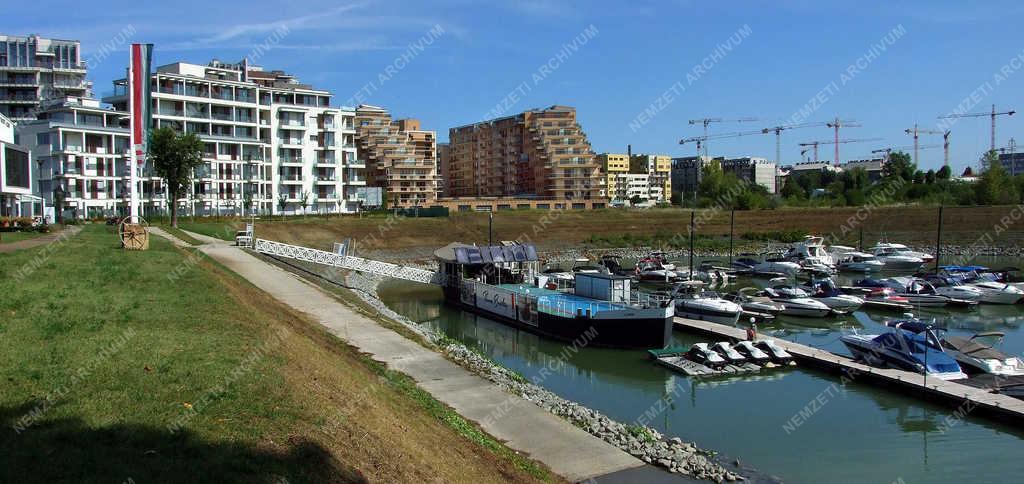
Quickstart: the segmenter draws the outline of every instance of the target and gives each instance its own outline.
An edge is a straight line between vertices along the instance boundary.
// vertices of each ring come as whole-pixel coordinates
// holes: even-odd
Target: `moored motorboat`
[[[982,332],[968,338],[957,336],[946,336],[941,342],[946,351],[960,363],[961,367],[969,371],[1005,376],[1017,376],[1024,375],[1024,361],[1019,357],[1007,354],[994,348],[996,343],[987,344],[982,341],[989,338],[995,338],[996,342],[1000,341],[1005,335],[1001,332]]]
[[[672,282],[677,281],[681,278],[675,271],[665,268],[662,263],[654,259],[645,258],[637,262],[635,270],[636,277],[641,281],[658,282]]]
[[[671,296],[674,302],[675,314],[682,317],[699,320],[734,325],[738,320],[743,310],[738,304],[722,299],[717,293],[703,290],[703,282],[690,280],[679,283]]]
[[[769,277],[784,276],[793,277],[802,270],[802,266],[798,263],[786,260],[781,257],[770,257],[763,260],[758,260],[747,254],[746,256],[738,258],[733,261],[733,267],[750,271],[754,277]]]
[[[755,313],[775,315],[781,313],[785,308],[784,304],[777,302],[766,296],[757,294],[759,290],[753,286],[740,289],[734,294],[723,296],[726,299],[739,304],[744,311]]]
[[[835,312],[841,314],[845,314],[853,312],[859,309],[866,302],[862,298],[848,294],[843,293],[832,278],[824,278],[822,279],[812,279],[805,285],[801,287],[809,292],[811,297],[823,303]]]
[[[784,308],[781,313],[788,316],[809,317],[823,317],[833,312],[827,305],[822,302],[809,297],[807,293],[801,289],[782,285],[778,285],[764,290],[761,294],[768,297],[773,301],[783,304]]]
[[[892,244],[883,244],[881,243],[869,250],[878,260],[884,264],[883,269],[889,271],[915,271],[921,268],[927,261],[920,257],[910,254],[892,246]]]
[[[799,263],[806,268],[810,268],[818,272],[827,272],[834,268],[835,262],[833,258],[824,245],[822,237],[817,236],[807,235],[802,241],[794,243],[784,255],[785,258]]]
[[[944,351],[933,326],[915,318],[910,318],[887,323],[891,330],[880,335],[874,334],[853,334],[843,335],[840,339],[846,345],[856,358],[873,365],[883,365],[923,374],[945,380],[963,379],[967,377],[955,359]]]
[[[950,297],[937,294],[934,287],[928,283],[912,277],[893,277],[895,278],[873,279],[868,278],[857,281],[853,285],[860,287],[887,287],[894,290],[896,295],[906,298],[909,303],[916,307],[944,307],[951,303]]]
[[[869,273],[881,271],[885,266],[884,262],[880,261],[872,254],[858,251],[851,247],[841,246],[831,246],[832,252],[838,270],[842,272],[850,272]]]

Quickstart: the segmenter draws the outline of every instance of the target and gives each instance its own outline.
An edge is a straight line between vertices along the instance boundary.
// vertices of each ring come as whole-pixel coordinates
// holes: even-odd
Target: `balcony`
[[[332,185],[336,183],[337,181],[335,177],[318,177],[315,181],[316,184],[321,185]]]
[[[299,165],[303,164],[303,158],[301,157],[287,156],[279,157],[279,162],[284,165]]]

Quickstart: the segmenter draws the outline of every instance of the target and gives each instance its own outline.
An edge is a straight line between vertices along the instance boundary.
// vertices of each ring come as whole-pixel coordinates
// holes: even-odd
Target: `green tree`
[[[780,194],[783,197],[790,200],[799,200],[805,198],[805,191],[800,185],[795,175],[792,175],[784,181]]]
[[[949,166],[945,165],[936,172],[936,178],[940,180],[949,180],[951,177],[951,170]]]
[[[889,155],[888,159],[883,168],[883,176],[887,178],[892,178],[899,177],[906,181],[912,181],[917,167],[912,163],[910,155],[900,150]]]
[[[277,201],[278,209],[283,217],[285,209],[287,206],[287,197],[284,193],[280,193]]]
[[[151,132],[148,150],[148,156],[157,175],[164,179],[170,200],[171,222],[172,227],[177,227],[177,213],[178,209],[177,201],[184,193],[186,187],[191,184],[194,169],[202,164],[202,156],[204,145],[200,138],[194,134],[179,134],[174,130],[166,127],[157,129]]]
[[[983,205],[1015,204],[1019,199],[1017,188],[1013,180],[999,161],[995,151],[988,151],[981,159],[984,170],[978,178],[976,186],[976,193],[977,203]]]

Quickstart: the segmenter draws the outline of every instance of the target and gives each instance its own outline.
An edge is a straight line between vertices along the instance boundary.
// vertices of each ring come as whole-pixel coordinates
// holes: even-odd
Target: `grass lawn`
[[[133,482],[169,481],[174,482],[312,482],[525,481],[558,479],[536,463],[518,456],[415,386],[406,376],[384,369],[306,319],[214,263],[154,237],[147,252],[120,251],[112,228],[87,224],[81,233],[55,250],[30,249],[0,255],[0,394],[0,481]],[[19,281],[16,273],[27,265],[36,269]]]
[[[201,245],[202,242],[194,238],[186,233],[180,228],[175,228],[170,226],[170,224],[165,225],[159,225],[160,228],[177,238],[189,244],[194,245]]]
[[[18,232],[4,232],[0,233],[0,244],[16,242],[18,241],[34,239],[47,234],[36,231],[20,231]]]

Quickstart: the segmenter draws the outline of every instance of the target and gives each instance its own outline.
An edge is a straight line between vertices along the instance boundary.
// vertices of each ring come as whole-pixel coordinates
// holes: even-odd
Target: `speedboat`
[[[839,271],[846,272],[853,272],[868,273],[881,271],[885,266],[884,262],[880,261],[873,255],[868,253],[857,251],[851,247],[841,246],[832,246],[833,257],[836,262],[836,266]]]
[[[603,255],[597,264],[603,267],[611,274],[619,274],[623,272],[621,261],[621,257],[614,255]]]
[[[761,295],[757,295],[758,289],[754,287],[740,288],[735,294],[723,296],[728,300],[730,300],[740,305],[744,311],[758,313],[771,314],[773,315],[781,313],[785,308],[784,304],[772,301],[769,297]]]
[[[810,293],[811,297],[823,303],[836,313],[845,314],[853,312],[860,308],[864,304],[864,300],[859,297],[843,293],[836,284],[834,280],[830,278],[823,279],[811,279],[808,284],[803,287]]]
[[[841,337],[841,341],[849,348],[856,358],[877,366],[883,365],[936,377],[945,380],[955,380],[967,377],[955,359],[944,351],[932,325],[915,318],[886,322],[892,331],[879,335],[848,334]]]
[[[809,297],[807,293],[801,289],[782,285],[778,285],[771,288],[767,288],[761,293],[775,302],[782,303],[784,307],[781,314],[789,316],[810,317],[822,317],[828,315],[832,310],[827,305],[822,302]]]
[[[635,270],[637,278],[642,281],[663,282],[671,282],[679,280],[680,276],[674,271],[666,268],[658,261],[654,259],[646,258],[638,262]]]
[[[983,291],[976,287],[965,284],[957,278],[948,275],[932,274],[928,274],[923,279],[934,287],[937,294],[949,297],[971,301],[982,301],[983,297]]]
[[[912,277],[896,277],[880,279],[865,279],[857,281],[853,284],[858,287],[887,287],[893,289],[896,295],[905,297],[910,304],[917,307],[944,307],[950,303],[950,297],[937,294],[934,287],[928,283]]]
[[[771,357],[766,353],[757,347],[752,341],[742,340],[732,345],[733,350],[741,354],[749,361],[762,365],[771,361]]]
[[[1024,375],[1024,362],[1018,357],[1007,354],[994,348],[995,344],[1003,338],[1004,332],[982,332],[968,338],[957,336],[946,336],[942,341],[942,345],[948,353],[956,359],[965,370],[1005,376]],[[986,344],[978,339],[996,338],[994,344]]]
[[[880,244],[871,249],[871,253],[876,257],[878,261],[882,262],[884,270],[893,271],[915,271],[921,268],[927,261],[923,258],[908,254],[888,244],[884,245]]]
[[[909,247],[903,244],[896,243],[882,242],[881,241],[877,243],[873,249],[890,249],[901,255],[920,259],[926,263],[934,262],[934,256],[930,254],[923,252],[911,250]]]
[[[1000,277],[981,266],[942,266],[942,272],[951,278],[962,282],[968,286],[976,288],[981,292],[981,302],[992,304],[1017,304],[1024,296],[1024,290],[1005,281],[1001,281]]]
[[[572,273],[600,273],[604,272],[604,267],[596,265],[591,264],[589,259],[585,258],[578,258],[574,260],[574,264],[571,269]]]
[[[712,350],[721,355],[730,363],[735,364],[743,364],[748,359],[742,354],[733,348],[728,342],[722,341],[711,346]]]
[[[802,270],[802,266],[798,263],[786,260],[780,257],[773,257],[760,261],[751,257],[742,257],[734,260],[733,266],[742,269],[746,269],[751,271],[756,275],[779,275],[793,277]]]
[[[573,273],[559,268],[549,268],[551,267],[543,269],[541,273],[548,278],[548,280],[555,282],[559,287],[572,286],[575,280]]]
[[[822,237],[808,235],[800,242],[793,244],[784,256],[786,259],[800,263],[805,269],[810,271],[827,273],[834,269],[835,262],[832,256],[825,248]]]
[[[700,281],[690,280],[678,284],[671,297],[674,301],[676,315],[687,318],[724,324],[735,325],[743,311],[742,307],[735,303],[721,298],[717,293],[703,290],[704,283]]]
[[[728,363],[720,354],[710,349],[707,343],[695,343],[684,355],[687,359],[714,369],[722,368]]]
[[[657,250],[651,252],[647,257],[647,259],[651,259],[656,261],[660,263],[666,270],[676,270],[676,265],[668,261],[667,254],[663,251]]]
[[[790,363],[793,359],[793,356],[785,350],[772,339],[757,340],[754,345],[769,355],[773,362],[784,364]]]

